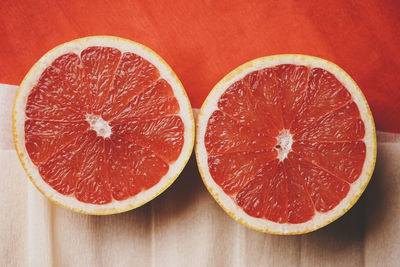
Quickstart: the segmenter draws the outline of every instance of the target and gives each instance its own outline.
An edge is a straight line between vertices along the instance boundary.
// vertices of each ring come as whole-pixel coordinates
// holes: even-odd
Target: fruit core
[[[287,158],[288,153],[290,152],[292,147],[293,141],[293,136],[288,129],[282,129],[276,138],[277,139],[277,143],[275,147],[276,151],[277,149],[278,154],[277,158],[281,161],[282,161]]]
[[[96,131],[97,135],[106,138],[110,137],[112,130],[111,132],[111,127],[108,122],[109,121],[106,121],[100,116],[89,114],[85,117],[88,122],[92,130]]]

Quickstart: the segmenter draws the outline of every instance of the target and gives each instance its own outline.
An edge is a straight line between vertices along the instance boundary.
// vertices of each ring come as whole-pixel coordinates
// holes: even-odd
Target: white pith
[[[276,151],[277,149],[278,154],[277,158],[281,161],[282,161],[287,158],[288,153],[292,150],[291,149],[293,142],[293,137],[289,130],[288,129],[284,129],[278,134],[277,139],[277,144],[275,147]]]
[[[196,157],[202,177],[209,191],[228,214],[243,224],[253,229],[265,232],[280,234],[292,234],[309,232],[322,227],[344,214],[347,210],[353,206],[367,185],[374,169],[376,153],[376,139],[374,122],[367,103],[363,94],[351,77],[338,66],[328,61],[315,57],[300,55],[277,55],[257,59],[244,64],[233,71],[222,79],[213,89],[208,96],[203,105],[198,116],[196,138]],[[352,183],[349,191],[346,197],[333,209],[325,213],[321,213],[317,212],[311,220],[300,224],[278,223],[264,219],[256,218],[247,214],[214,181],[210,174],[207,159],[207,153],[204,142],[204,138],[208,121],[211,115],[217,108],[217,103],[220,97],[231,84],[243,78],[248,74],[254,71],[275,66],[282,64],[290,64],[303,65],[313,68],[322,68],[332,73],[348,90],[359,109],[361,117],[365,125],[365,136],[363,140],[366,145],[366,157],[360,177],[356,181]]]
[[[32,181],[41,192],[50,199],[60,205],[82,213],[95,214],[111,214],[133,209],[146,203],[164,191],[177,177],[183,169],[191,154],[194,141],[194,122],[192,110],[184,88],[170,67],[154,52],[148,48],[138,43],[117,37],[103,36],[94,36],[75,40],[61,45],[48,52],[35,64],[26,76],[19,88],[17,94],[13,112],[13,120],[14,138],[16,149],[20,159]],[[90,46],[98,46],[113,47],[123,52],[132,52],[142,57],[154,65],[160,71],[160,78],[165,79],[171,86],[180,108],[179,114],[184,124],[184,142],[181,153],[176,161],[170,164],[167,174],[153,187],[123,201],[118,201],[114,200],[110,203],[103,205],[89,204],[78,201],[74,196],[66,196],[59,193],[47,184],[41,177],[36,166],[33,163],[27,153],[25,146],[24,126],[25,120],[25,109],[28,96],[33,86],[37,83],[40,76],[45,69],[58,57],[67,53],[75,53],[80,55],[81,51]],[[91,117],[92,122],[91,127],[100,135],[107,137],[111,132],[107,122]]]
[[[112,130],[112,129],[107,121],[106,121],[100,116],[91,114],[87,114],[86,116],[86,120],[87,120],[90,126],[90,129],[96,131],[97,135],[103,137],[103,138],[107,138],[111,136]]]

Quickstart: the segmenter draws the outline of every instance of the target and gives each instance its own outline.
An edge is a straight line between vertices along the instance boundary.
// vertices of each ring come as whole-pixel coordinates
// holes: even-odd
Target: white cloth
[[[378,266],[398,266],[400,255],[400,164],[400,135],[379,133],[377,166],[373,177],[366,191],[356,205],[344,216],[328,226],[309,234],[297,236],[277,236],[265,234],[248,229],[233,220],[217,205],[202,183],[193,157],[178,180],[165,192],[154,200],[138,209],[121,214],[106,216],[88,216],[66,210],[50,203],[31,185],[18,160],[12,141],[11,119],[12,105],[17,86],[0,85],[0,215],[0,266],[202,266]]]

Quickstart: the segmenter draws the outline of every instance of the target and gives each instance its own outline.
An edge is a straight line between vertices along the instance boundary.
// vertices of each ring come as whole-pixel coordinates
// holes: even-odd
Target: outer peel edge
[[[207,189],[222,209],[232,218],[248,228],[258,231],[271,234],[290,235],[302,234],[314,231],[327,225],[344,215],[358,200],[364,191],[372,176],[376,161],[377,146],[376,141],[376,132],[372,114],[365,97],[361,90],[352,78],[342,69],[337,65],[327,60],[312,56],[292,54],[283,54],[263,57],[255,59],[241,65],[229,73],[218,82],[211,91],[204,102],[199,112],[196,123],[196,142],[195,147],[196,159],[198,166],[199,172]],[[218,99],[214,99],[215,91],[222,90],[221,87],[228,82],[231,84],[250,72],[246,70],[262,69],[262,62],[274,62],[283,59],[294,58],[300,65],[302,61],[316,61],[331,67],[328,71],[333,69],[341,74],[355,87],[360,98],[356,103],[358,107],[362,104],[366,114],[367,121],[363,121],[366,127],[370,126],[370,139],[363,142],[372,142],[367,145],[367,150],[370,146],[370,158],[365,160],[363,170],[368,159],[370,161],[364,174],[364,178],[365,182],[361,185],[358,192],[352,196],[345,207],[337,212],[335,215],[316,226],[305,227],[301,230],[292,230],[286,231],[283,223],[277,230],[266,227],[259,227],[247,221],[245,216],[240,216],[221,201],[221,190],[216,191],[208,180],[208,165],[204,164],[200,150],[204,151],[201,147],[204,142],[200,139],[203,137],[199,128],[204,115],[204,111],[211,101],[218,101]],[[347,88],[352,95],[354,97],[353,93]]]
[[[195,134],[195,125],[192,110],[188,96],[182,84],[172,69],[159,55],[149,48],[139,43],[123,38],[111,36],[90,36],[70,41],[57,46],[49,51],[31,67],[18,88],[14,102],[12,116],[13,139],[15,148],[19,159],[25,171],[33,185],[48,199],[52,202],[64,208],[80,213],[92,215],[106,215],[120,213],[140,207],[155,198],[163,192],[177,179],[189,160],[193,150]],[[124,42],[138,47],[144,51],[150,56],[155,57],[166,69],[171,77],[179,88],[173,88],[174,90],[179,90],[187,105],[189,120],[185,122],[185,126],[189,127],[188,131],[192,133],[189,138],[189,140],[185,140],[187,150],[180,152],[185,154],[178,169],[176,169],[175,174],[167,179],[169,181],[154,194],[134,204],[128,204],[121,208],[98,208],[95,210],[88,208],[80,208],[65,204],[60,201],[58,201],[50,194],[41,188],[35,180],[31,172],[27,166],[27,163],[24,158],[25,156],[21,148],[25,143],[18,134],[17,123],[17,116],[25,116],[25,110],[19,110],[17,107],[17,103],[20,97],[25,84],[28,78],[37,69],[39,65],[43,64],[44,59],[66,45],[77,43],[83,43],[95,40],[95,39],[104,40],[111,40],[114,42]],[[88,205],[85,203],[81,202],[83,207]],[[184,104],[181,100],[180,105]],[[23,112],[23,114],[19,114],[19,112]]]

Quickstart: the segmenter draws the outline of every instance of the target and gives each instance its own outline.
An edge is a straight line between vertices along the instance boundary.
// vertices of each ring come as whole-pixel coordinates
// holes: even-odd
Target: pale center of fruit
[[[101,136],[105,138],[110,137],[111,133],[111,128],[108,122],[104,120],[100,116],[89,114],[86,117],[86,119],[90,125],[90,128],[96,132],[98,136]]]
[[[278,158],[281,162],[282,161],[287,158],[288,153],[292,150],[291,149],[293,141],[292,135],[288,129],[283,129],[281,131],[277,137],[277,143],[275,147],[278,153]]]

